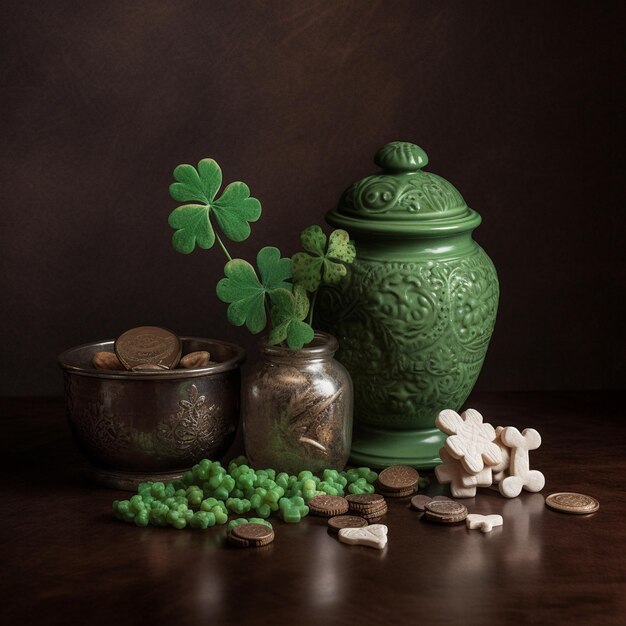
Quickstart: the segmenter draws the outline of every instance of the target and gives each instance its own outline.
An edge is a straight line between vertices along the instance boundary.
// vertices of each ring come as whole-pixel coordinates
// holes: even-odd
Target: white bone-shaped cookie
[[[476,491],[477,476],[472,475],[468,475],[461,463],[450,454],[444,446],[438,452],[443,463],[435,467],[435,474],[439,483],[443,484],[450,483],[451,492],[453,497],[458,498],[468,498],[475,497]],[[470,484],[466,485],[463,483],[466,477]]]
[[[541,444],[541,436],[535,429],[527,428],[521,433],[516,427],[505,427],[500,436],[502,443],[512,449],[507,477],[500,482],[499,490],[502,495],[509,498],[516,497],[521,493],[522,489],[532,492],[537,492],[542,490],[545,484],[545,477],[540,471],[530,469],[529,460],[529,451],[539,448]]]
[[[503,443],[501,439],[501,435],[504,429],[502,426],[496,426],[496,438],[495,442],[501,450],[502,458],[501,462],[491,467],[493,474],[493,482],[499,483],[506,477],[510,462],[510,448]]]
[[[347,544],[354,545],[362,545],[378,549],[383,549],[387,543],[388,526],[381,524],[372,524],[368,526],[359,528],[344,528],[339,530],[339,540]]]
[[[503,520],[502,516],[494,514],[490,515],[469,514],[466,519],[466,524],[469,529],[479,529],[482,533],[491,532],[492,528],[496,526],[503,526]]]
[[[453,457],[460,460],[468,474],[478,474],[487,465],[492,466],[501,462],[501,450],[494,442],[496,437],[494,428],[490,424],[484,423],[482,415],[476,410],[468,409],[460,415],[453,410],[447,409],[440,412],[436,419],[436,426],[443,432],[449,435],[444,446]]]

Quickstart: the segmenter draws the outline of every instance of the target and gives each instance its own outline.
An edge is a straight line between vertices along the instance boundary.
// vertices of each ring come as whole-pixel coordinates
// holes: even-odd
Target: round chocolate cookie
[[[339,496],[323,495],[312,497],[308,504],[309,510],[311,514],[323,517],[331,517],[341,515],[347,513],[349,510],[349,502],[344,498]]]
[[[373,493],[371,494],[351,494],[345,497],[349,504],[351,510],[358,511],[366,512],[386,507],[386,503],[384,497],[380,494]]]
[[[409,487],[401,490],[391,490],[387,489],[377,482],[375,486],[378,493],[382,495],[386,498],[402,498],[411,496],[416,493],[417,489],[417,482],[413,487]]]
[[[433,500],[425,505],[425,518],[431,521],[443,524],[452,524],[461,522],[466,519],[468,512],[467,508],[463,505],[453,500]]]
[[[411,498],[411,507],[420,512],[424,512],[426,504],[427,504],[433,500],[430,496],[422,495],[416,495]]]
[[[164,369],[172,369],[177,366],[181,356],[182,344],[177,335],[165,328],[149,326],[144,326],[131,329],[125,332],[115,341],[114,350],[119,360],[126,368],[131,370],[139,366],[143,369],[148,365],[155,365],[160,366]]]
[[[398,465],[388,467],[381,471],[378,477],[378,483],[382,489],[391,492],[403,492],[409,489],[414,490],[419,480],[419,472],[410,466]]]
[[[368,524],[367,520],[360,516],[350,515],[341,515],[339,516],[331,517],[328,521],[328,526],[330,530],[337,532],[343,528],[357,528],[367,526]]]
[[[230,532],[228,538],[231,543],[239,547],[259,547],[267,545],[274,540],[274,533],[273,529],[263,524],[251,523],[246,523],[234,527]]]
[[[594,498],[583,494],[571,492],[559,492],[548,495],[545,501],[546,506],[554,510],[565,513],[574,514],[588,514],[596,512],[600,506],[598,501]]]

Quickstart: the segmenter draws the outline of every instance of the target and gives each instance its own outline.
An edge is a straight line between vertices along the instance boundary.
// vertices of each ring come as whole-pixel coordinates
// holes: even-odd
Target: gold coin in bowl
[[[159,366],[164,369],[174,369],[180,361],[182,350],[181,341],[177,335],[165,328],[149,326],[144,326],[131,329],[125,332],[116,340],[114,348],[118,358],[127,369],[131,370],[139,366],[154,365]]]

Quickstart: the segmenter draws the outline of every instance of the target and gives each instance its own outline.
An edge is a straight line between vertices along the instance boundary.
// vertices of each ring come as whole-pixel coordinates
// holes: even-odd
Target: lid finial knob
[[[411,172],[416,172],[428,164],[428,157],[425,151],[415,144],[400,141],[396,141],[387,144],[378,150],[374,158],[374,162],[380,167],[385,170],[392,173]]]

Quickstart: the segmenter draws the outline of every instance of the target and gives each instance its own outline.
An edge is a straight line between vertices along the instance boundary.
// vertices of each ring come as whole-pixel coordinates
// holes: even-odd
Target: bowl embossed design
[[[90,475],[98,482],[115,487],[132,489],[140,482],[147,480],[173,480],[203,458],[218,458],[227,451],[234,437],[239,419],[240,366],[246,356],[244,350],[236,345],[211,339],[183,337],[183,354],[206,349],[215,363],[203,368],[156,371],[119,371],[94,369],[91,363],[94,353],[101,351],[113,351],[113,341],[95,342],[70,349],[59,356],[59,363],[64,373],[66,411],[71,430],[78,447],[90,463]]]

